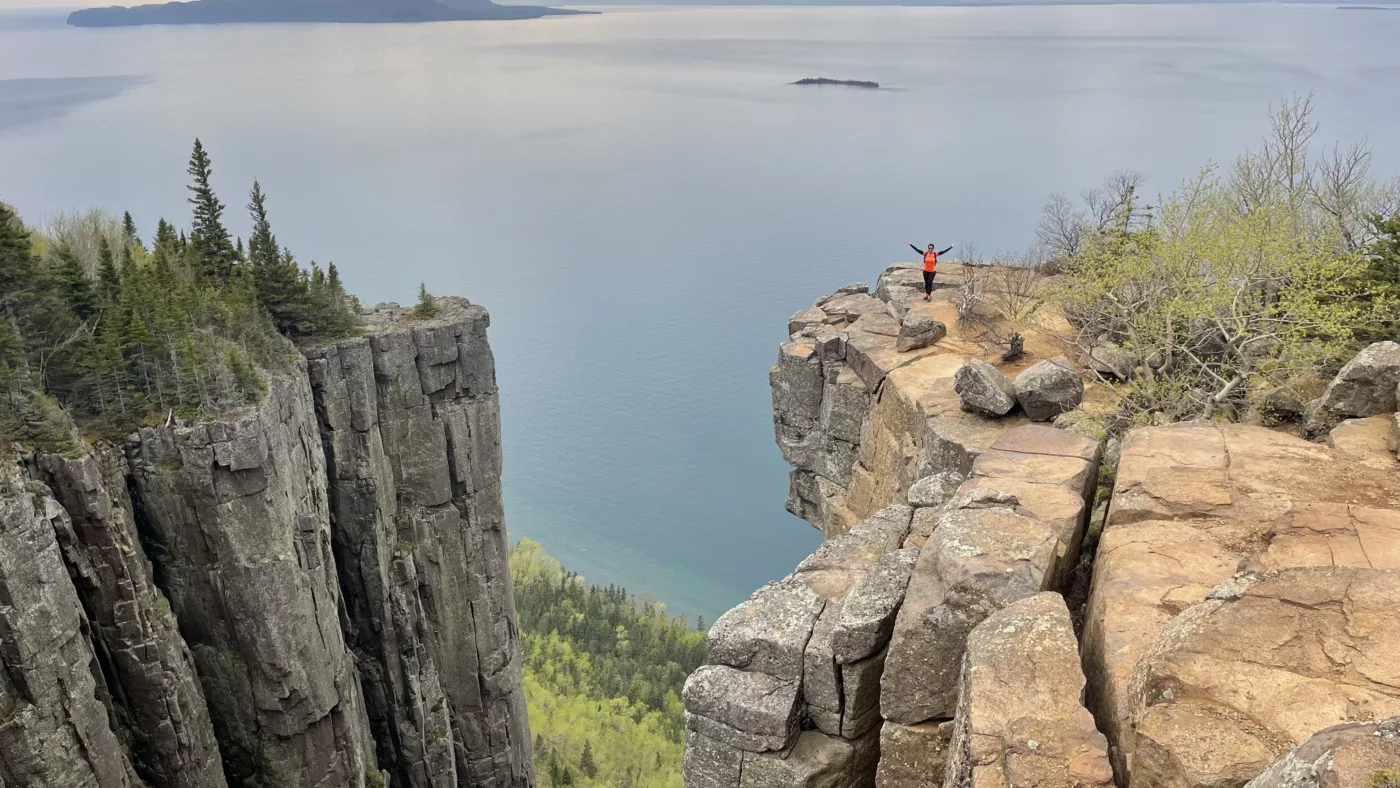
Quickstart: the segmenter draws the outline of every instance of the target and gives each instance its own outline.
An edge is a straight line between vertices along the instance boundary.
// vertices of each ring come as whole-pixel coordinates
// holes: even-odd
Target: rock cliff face
[[[345,583],[348,636],[359,660],[371,725],[375,730],[381,766],[405,786],[469,785],[484,788],[515,788],[532,782],[512,589],[506,565],[507,550],[501,501],[499,415],[492,354],[486,341],[487,313],[479,307],[455,303],[451,316],[423,326],[381,333],[310,352],[311,378],[328,463],[336,554]]]
[[[776,439],[793,470],[788,508],[825,531],[827,542],[786,578],[765,587],[715,622],[709,633],[711,662],[686,685],[688,788],[824,786],[898,788],[1091,788],[1276,788],[1399,784],[1400,664],[1400,416],[1394,396],[1400,360],[1389,343],[1374,345],[1347,366],[1310,411],[1308,431],[1326,439],[1326,446],[1265,428],[1234,425],[1180,425],[1134,430],[1110,450],[1088,436],[1087,392],[1073,363],[1042,336],[1030,357],[1007,365],[965,340],[946,292],[924,303],[914,269],[898,265],[883,274],[873,296],[862,284],[844,288],[794,316],[772,375]],[[930,320],[944,326],[916,343],[892,328]],[[1102,528],[1095,552],[1085,533]],[[1066,429],[1027,423],[1051,418]]]
[[[499,418],[485,311],[460,299],[439,299],[440,317],[416,322],[397,312],[373,315],[364,337],[310,350],[285,373],[271,375],[267,400],[225,420],[144,428],[126,440],[123,452],[101,446],[73,457],[34,453],[0,460],[0,644],[6,663],[0,686],[0,785],[311,788],[354,786],[531,786],[533,782],[501,508]]]

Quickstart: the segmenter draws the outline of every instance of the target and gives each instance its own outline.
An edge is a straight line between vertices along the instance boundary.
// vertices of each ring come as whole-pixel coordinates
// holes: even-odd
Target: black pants
[[[932,271],[923,271],[923,278],[926,295],[931,295],[936,272]]]

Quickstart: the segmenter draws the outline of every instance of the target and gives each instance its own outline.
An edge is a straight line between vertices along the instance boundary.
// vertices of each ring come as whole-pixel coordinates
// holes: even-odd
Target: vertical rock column
[[[66,515],[41,484],[25,480],[12,459],[0,458],[0,654],[4,665],[0,675],[0,784],[9,788],[122,788],[136,784],[102,702],[94,672],[95,658],[87,637],[81,607],[62,561],[55,533],[70,527]]]
[[[339,619],[340,598],[332,547],[323,455],[304,367],[271,379],[267,401],[236,420],[170,428],[144,428],[128,447],[130,471],[145,520],[148,551],[196,662],[230,783],[268,788],[337,788],[362,785],[373,762],[372,744],[352,657],[342,638]]]
[[[91,624],[95,653],[110,686],[110,702],[121,734],[129,740],[136,769],[154,788],[221,788],[225,781],[209,714],[195,671],[193,658],[180,634],[169,604],[152,582],[151,569],[138,539],[120,457],[107,453],[68,457],[44,454],[36,458],[37,469],[69,516],[55,521],[61,554]]]
[[[437,320],[381,324],[368,336],[307,352],[322,437],[329,465],[336,545],[349,617],[349,639],[360,660],[369,711],[382,763],[400,785],[418,787],[514,788],[533,784],[529,737],[520,674],[519,644],[501,503],[499,415],[493,356],[486,339],[488,312],[461,299],[443,298]]]

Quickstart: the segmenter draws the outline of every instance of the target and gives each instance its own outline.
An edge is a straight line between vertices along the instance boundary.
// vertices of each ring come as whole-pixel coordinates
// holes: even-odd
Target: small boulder
[[[930,346],[946,336],[947,332],[945,325],[929,316],[911,311],[905,314],[899,328],[896,349],[901,352],[919,349]]]
[[[1340,724],[1317,732],[1247,784],[1246,788],[1362,788],[1400,784],[1400,716],[1379,722],[1356,722]]]
[[[788,328],[790,338],[805,336],[807,332],[814,330],[826,324],[827,314],[820,309],[814,307],[797,312],[789,319]]]
[[[1400,343],[1387,341],[1374,343],[1362,351],[1342,368],[1334,380],[1327,387],[1319,404],[1323,410],[1340,416],[1361,417],[1393,413],[1397,411],[1397,387],[1400,383]]]
[[[909,506],[916,508],[941,506],[951,498],[965,480],[965,476],[955,471],[945,471],[919,480],[911,486],[908,495]]]
[[[962,409],[968,412],[991,417],[1003,416],[1011,411],[1016,404],[1015,394],[1011,384],[1001,372],[988,363],[974,359],[964,364],[957,372],[954,379],[954,391],[959,394]]]
[[[1106,342],[1094,347],[1090,350],[1085,359],[1088,366],[1101,374],[1125,381],[1131,378],[1138,361],[1135,355],[1115,344]]]
[[[1013,384],[1016,399],[1027,415],[1034,421],[1048,421],[1079,406],[1083,400],[1084,388],[1081,376],[1070,367],[1067,359],[1058,357],[1037,363],[1017,376]]]

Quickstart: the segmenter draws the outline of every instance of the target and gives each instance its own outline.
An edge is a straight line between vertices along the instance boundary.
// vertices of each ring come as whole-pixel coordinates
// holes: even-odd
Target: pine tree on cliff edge
[[[193,179],[193,184],[187,187],[192,194],[188,201],[193,207],[193,217],[190,242],[194,247],[201,271],[204,276],[221,280],[227,277],[232,270],[236,260],[231,236],[222,223],[222,214],[225,207],[217,198],[210,184],[212,170],[211,161],[200,140],[196,137],[187,171]]]

